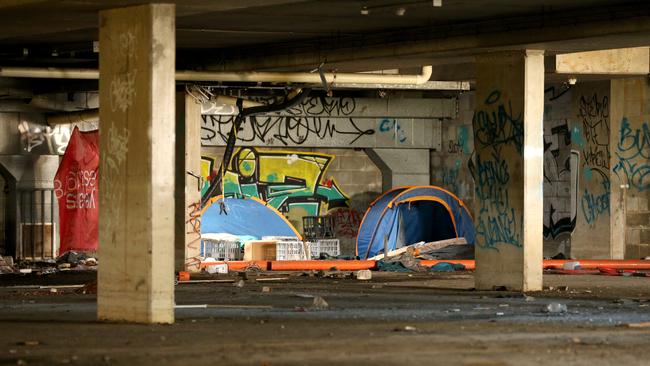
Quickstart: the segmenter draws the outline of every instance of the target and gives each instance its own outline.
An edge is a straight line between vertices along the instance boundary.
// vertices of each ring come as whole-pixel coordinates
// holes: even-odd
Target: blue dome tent
[[[282,236],[297,237],[301,240],[301,235],[281,213],[261,200],[253,197],[243,198],[224,198],[220,195],[212,198],[201,211],[201,233],[226,233],[239,236],[253,236],[259,239],[265,236]]]
[[[385,193],[372,203],[366,212],[360,226],[356,242],[357,255],[363,258],[369,258],[384,251],[384,240],[387,239],[388,251],[422,241],[429,242],[460,237],[464,237],[469,244],[473,244],[475,239],[475,232],[471,216],[465,204],[451,192],[436,186],[414,186],[395,188]]]

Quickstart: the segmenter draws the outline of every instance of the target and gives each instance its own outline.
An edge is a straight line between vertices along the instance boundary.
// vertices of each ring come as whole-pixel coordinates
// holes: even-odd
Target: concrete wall
[[[624,258],[633,259],[643,258],[650,255],[650,169],[650,86],[646,77],[635,79],[621,79],[612,81],[612,135],[611,142],[612,152],[611,156],[612,176],[612,205],[613,219],[612,241],[624,249]]]
[[[298,230],[302,232],[302,217],[308,215],[333,215],[337,223],[335,233],[341,241],[342,254],[353,255],[355,251],[355,242],[358,228],[367,207],[382,191],[382,176],[379,169],[362,150],[349,149],[305,148],[277,149],[273,148],[243,148],[235,152],[233,163],[224,174],[225,188],[226,193],[231,195],[236,193],[268,198],[267,188],[271,187],[280,191],[286,178],[301,181],[302,188],[288,190],[286,195],[280,195],[279,199],[266,201],[285,214]],[[202,175],[207,181],[211,174],[216,174],[221,162],[223,147],[202,147]]]
[[[467,204],[467,207],[473,210],[474,198],[474,182],[468,168],[468,163],[474,150],[474,141],[472,125],[472,119],[474,112],[474,92],[468,92],[459,96],[459,109],[457,118],[443,121],[441,131],[442,138],[441,149],[431,151],[430,158],[431,184],[443,187],[454,193]]]

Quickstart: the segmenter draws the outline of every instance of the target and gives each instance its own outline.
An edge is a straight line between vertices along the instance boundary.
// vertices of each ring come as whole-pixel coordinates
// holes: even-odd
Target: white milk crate
[[[202,247],[201,254],[205,257],[209,256],[218,260],[230,261],[243,259],[243,252],[238,242],[224,240],[204,239],[202,241]]]
[[[276,244],[276,260],[302,260],[309,259],[305,252],[305,248],[306,244],[301,241],[278,241]]]
[[[310,253],[312,257],[319,257],[321,253],[325,253],[331,256],[340,256],[340,243],[339,239],[318,239],[314,242],[310,242],[309,245],[310,249]]]

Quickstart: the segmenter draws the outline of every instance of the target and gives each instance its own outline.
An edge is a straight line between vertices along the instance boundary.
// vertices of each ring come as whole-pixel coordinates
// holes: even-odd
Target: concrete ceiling
[[[648,43],[650,8],[646,1],[568,0],[442,0],[442,7],[433,7],[431,0],[413,1],[379,0],[360,1],[344,0],[189,0],[177,2],[177,27],[178,65],[186,68],[303,70],[324,61],[343,70],[361,70],[422,65],[437,57],[466,62],[468,55],[497,49],[536,46],[554,52],[644,45]],[[139,4],[147,1],[112,0],[102,1],[76,0],[0,0],[0,65],[96,67],[97,54],[92,52],[92,42],[97,39],[97,12],[103,9]],[[405,8],[404,16],[396,15],[397,8]],[[365,5],[370,13],[364,16],[360,11]],[[606,26],[589,31],[604,21]],[[511,39],[507,43],[501,34],[509,35]]]

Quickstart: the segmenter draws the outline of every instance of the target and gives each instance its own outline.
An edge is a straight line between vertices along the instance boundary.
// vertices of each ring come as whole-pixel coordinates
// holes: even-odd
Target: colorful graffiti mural
[[[339,187],[333,177],[325,179],[325,173],[335,155],[298,151],[264,150],[245,147],[237,150],[223,173],[216,171],[218,165],[210,156],[203,156],[201,172],[205,182],[202,188],[202,195],[208,190],[210,179],[218,174],[223,174],[222,190],[226,197],[255,197],[263,200],[286,215],[291,222],[298,228],[302,227],[302,216],[322,215],[330,210],[339,207],[348,207],[349,198]]]

